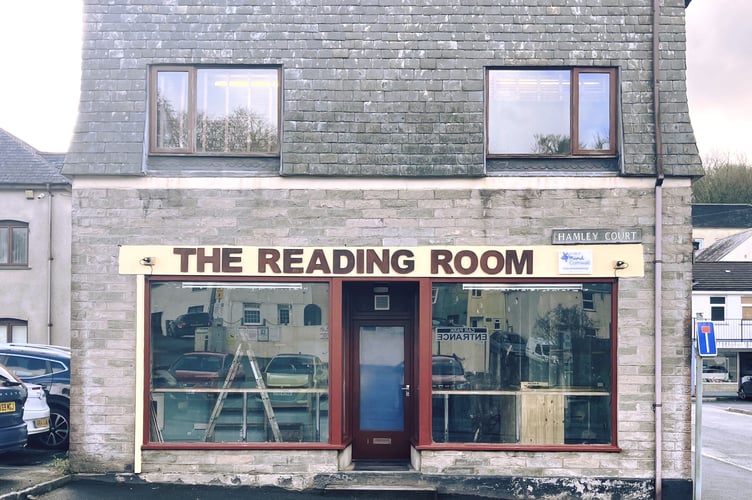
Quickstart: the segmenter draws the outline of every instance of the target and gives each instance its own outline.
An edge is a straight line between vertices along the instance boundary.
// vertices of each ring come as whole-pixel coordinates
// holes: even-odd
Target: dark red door
[[[352,406],[353,427],[353,459],[374,459],[385,460],[408,459],[410,455],[410,438],[412,434],[414,387],[412,376],[412,321],[403,319],[357,320],[352,323],[352,363],[353,383]]]

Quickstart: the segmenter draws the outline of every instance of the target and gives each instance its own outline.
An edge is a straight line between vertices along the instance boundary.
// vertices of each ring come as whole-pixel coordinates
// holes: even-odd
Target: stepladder
[[[217,422],[224,407],[227,398],[231,391],[231,387],[240,369],[243,356],[247,356],[254,377],[264,410],[265,417],[272,432],[274,440],[279,443],[282,439],[278,422],[268,395],[262,373],[255,355],[249,341],[245,335],[241,335],[230,366],[212,411],[202,439],[206,442],[213,440]],[[244,407],[246,406],[247,393],[243,393]]]

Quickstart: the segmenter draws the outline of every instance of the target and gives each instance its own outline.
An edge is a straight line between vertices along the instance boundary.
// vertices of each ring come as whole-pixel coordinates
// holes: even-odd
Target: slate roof
[[[692,225],[696,228],[752,228],[752,205],[746,204],[692,204]]]
[[[752,238],[752,230],[748,230],[716,241],[709,246],[699,251],[696,255],[695,260],[707,262],[718,261],[722,260],[725,256],[751,238]]]
[[[693,267],[692,291],[752,291],[752,262],[694,262]]]
[[[6,188],[10,187],[27,188],[35,186],[43,186],[48,184],[56,186],[70,185],[70,181],[60,173],[64,155],[41,153],[26,143],[4,130],[0,127],[0,186]]]

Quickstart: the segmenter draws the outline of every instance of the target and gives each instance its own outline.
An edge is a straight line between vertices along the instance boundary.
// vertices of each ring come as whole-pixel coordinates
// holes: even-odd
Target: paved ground
[[[55,488],[68,481],[66,452],[52,452],[45,450],[29,448],[18,452],[0,454],[0,500],[23,498],[19,493],[26,492],[43,491]]]

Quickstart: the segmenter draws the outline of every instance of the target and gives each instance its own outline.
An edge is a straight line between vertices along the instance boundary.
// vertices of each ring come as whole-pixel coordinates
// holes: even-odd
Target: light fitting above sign
[[[596,244],[633,244],[642,242],[642,228],[617,228],[615,229],[556,229],[552,230],[552,244],[557,245]]]

